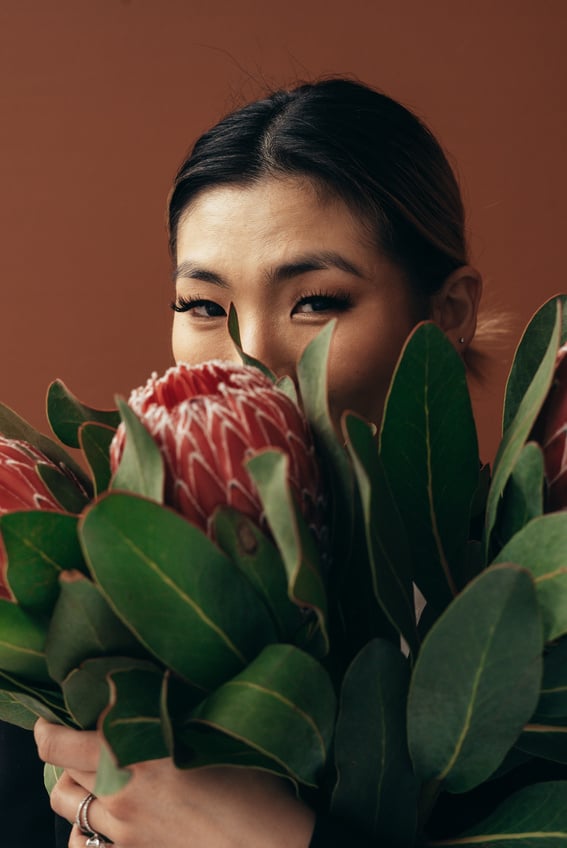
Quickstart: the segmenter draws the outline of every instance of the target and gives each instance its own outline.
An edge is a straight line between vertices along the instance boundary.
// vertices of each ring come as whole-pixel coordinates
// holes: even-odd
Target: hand
[[[180,771],[168,757],[131,766],[132,777],[128,784],[116,794],[96,798],[89,807],[88,818],[93,829],[111,839],[117,848],[288,848],[308,848],[314,824],[314,813],[296,798],[290,785],[277,777],[257,770],[232,767],[211,767]],[[73,823],[80,801],[94,789],[102,737],[95,731],[74,731],[39,719],[35,728],[35,735],[41,759],[66,770],[52,792],[51,803],[55,812]],[[84,848],[86,839],[74,826],[68,848]]]

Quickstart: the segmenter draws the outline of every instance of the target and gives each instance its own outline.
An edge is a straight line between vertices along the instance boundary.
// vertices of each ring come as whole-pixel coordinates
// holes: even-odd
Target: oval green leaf
[[[563,294],[552,298],[542,305],[532,318],[525,329],[515,354],[506,386],[503,419],[503,433],[507,430],[517,413],[523,398],[538,369],[546,351],[555,324],[558,308],[562,311],[562,324],[559,340],[559,346],[567,340],[567,295]]]
[[[373,640],[363,649],[350,666],[343,681],[334,743],[337,774],[337,783],[333,792],[331,807],[332,815],[350,821],[381,844],[397,848],[413,845],[417,820],[418,785],[408,753],[405,719],[409,674],[409,665],[397,648],[382,640]]]
[[[324,653],[328,651],[328,639],[326,619],[327,609],[327,598],[321,573],[319,552],[312,533],[306,524],[291,492],[288,473],[289,457],[281,451],[268,449],[256,454],[246,461],[246,467],[257,488],[266,519],[280,552],[287,574],[289,596],[299,605],[313,609],[317,616],[319,627],[324,639]]]
[[[559,763],[567,764],[567,716],[565,716],[563,722],[550,720],[546,723],[530,723],[526,725],[516,744],[518,749],[533,756]]]
[[[91,472],[94,484],[95,494],[99,495],[109,487],[111,476],[110,460],[109,453],[110,445],[115,433],[114,429],[101,424],[85,423],[79,428],[79,442]]]
[[[0,517],[0,527],[8,558],[8,584],[21,607],[37,615],[50,615],[59,593],[59,576],[63,571],[71,569],[86,569],[77,534],[77,517],[56,512],[38,511],[6,513]]]
[[[132,492],[151,499],[159,503],[163,501],[165,473],[163,457],[157,444],[136,415],[122,398],[117,398],[117,403],[126,431],[126,438],[122,457],[111,484],[111,489]]]
[[[513,562],[529,570],[534,578],[543,624],[545,640],[551,641],[567,633],[567,511],[542,516],[531,521],[520,530],[497,555],[494,562]]]
[[[330,679],[321,665],[311,656],[290,645],[275,644],[267,646],[246,669],[214,692],[193,712],[192,721],[205,724],[243,742],[280,766],[293,780],[315,787],[328,758],[333,734],[336,706],[336,699]]]
[[[559,342],[562,321],[560,303],[555,303],[555,319],[545,352],[531,381],[518,405],[513,419],[507,428],[501,441],[495,461],[493,476],[487,503],[485,538],[487,551],[491,550],[493,543],[492,534],[504,489],[528,438],[540,409],[551,385]]]
[[[201,531],[172,510],[136,496],[112,492],[87,511],[79,526],[85,556],[94,577],[111,606],[144,646],[166,665],[206,692],[241,670],[265,645],[277,637],[268,612],[253,588],[236,567]]]
[[[80,513],[90,498],[83,489],[66,474],[59,469],[50,464],[41,462],[36,465],[37,474],[57,501],[63,510],[76,514]]]
[[[533,442],[528,442],[522,450],[508,480],[498,512],[498,516],[493,533],[496,546],[501,548],[526,524],[532,519],[543,514],[544,466],[543,453],[539,445]]]
[[[480,467],[476,432],[463,362],[443,332],[434,324],[426,323],[418,326],[406,342],[390,385],[380,435],[380,456],[405,528],[415,568],[414,579],[424,595],[438,610],[443,610],[460,588],[456,578],[468,538],[472,504],[478,487]]]
[[[255,523],[241,513],[228,507],[217,510],[214,519],[214,535],[217,543],[231,559],[253,586],[269,611],[278,634],[278,641],[294,641],[302,625],[304,618],[298,605],[289,599],[287,575],[283,561],[277,549]]]
[[[46,663],[45,650],[46,629],[44,625],[28,614],[20,606],[0,598],[0,670],[20,676],[26,680],[46,683],[50,681]]]
[[[479,825],[454,839],[430,840],[425,843],[426,846],[443,846],[443,848],[464,848],[469,845],[473,848],[563,848],[567,843],[567,781],[550,781],[529,786],[513,794],[497,808],[495,812]]]
[[[73,448],[80,448],[79,431],[81,426],[86,422],[97,422],[105,425],[115,430],[121,421],[117,410],[97,410],[82,403],[70,391],[61,380],[56,380],[48,387],[47,402],[47,414],[49,422],[53,431],[63,444]]]
[[[148,656],[144,649],[113,611],[97,586],[89,579],[78,572],[64,574],[61,580],[61,591],[50,620],[46,642],[46,653],[48,666],[51,677],[61,684],[71,670],[89,658],[113,655],[139,657]]]
[[[411,556],[402,521],[379,457],[377,445],[371,425],[355,415],[349,414],[344,419],[348,448],[352,459],[364,516],[364,527],[367,543],[372,584],[375,596],[392,624],[408,644],[413,654],[417,653],[419,642],[417,630],[413,588]]]
[[[410,752],[417,775],[423,781],[435,781],[451,792],[465,792],[487,779],[500,764],[534,711],[538,699],[542,666],[542,631],[533,581],[525,570],[510,565],[490,568],[467,586],[432,627],[422,646],[412,677],[408,702],[408,735]]]
[[[109,705],[111,698],[109,675],[117,671],[135,668],[163,673],[153,663],[122,656],[88,658],[71,671],[61,684],[67,710],[78,726],[84,729],[94,729],[100,716]]]
[[[168,756],[169,752],[165,742],[161,724],[160,711],[163,680],[163,672],[158,669],[140,668],[133,667],[114,671],[109,674],[110,702],[102,717],[99,726],[119,769],[136,763]]]

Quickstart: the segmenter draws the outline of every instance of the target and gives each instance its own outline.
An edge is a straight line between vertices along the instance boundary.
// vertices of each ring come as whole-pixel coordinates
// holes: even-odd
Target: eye
[[[173,300],[170,305],[173,310],[180,313],[187,312],[196,318],[210,318],[225,317],[226,313],[223,307],[213,301],[198,297],[185,297],[179,294],[174,302]]]
[[[292,310],[292,314],[302,314],[346,311],[352,304],[352,299],[349,293],[339,291],[333,292],[326,292],[320,291],[305,295],[300,298]]]

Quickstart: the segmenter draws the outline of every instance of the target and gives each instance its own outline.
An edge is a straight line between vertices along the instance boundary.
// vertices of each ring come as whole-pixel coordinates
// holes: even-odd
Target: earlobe
[[[459,268],[448,277],[441,288],[433,297],[431,311],[431,317],[444,331],[457,350],[463,353],[472,340],[476,329],[477,316],[482,287],[482,281],[480,273],[471,266],[466,265]]]

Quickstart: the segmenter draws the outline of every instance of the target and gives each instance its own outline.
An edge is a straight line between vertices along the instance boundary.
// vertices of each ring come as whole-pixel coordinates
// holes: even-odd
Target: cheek
[[[172,350],[174,358],[177,363],[182,362],[192,365],[196,365],[211,359],[233,359],[233,350],[231,344],[227,340],[226,329],[201,331],[192,328],[184,315],[175,315],[172,331]]]
[[[338,428],[342,414],[347,408],[379,426],[391,377],[407,334],[404,328],[391,335],[374,327],[371,331],[364,333],[361,329],[358,335],[360,340],[356,345],[352,345],[352,336],[349,344],[344,345],[338,344],[331,352],[331,360],[329,366],[329,402],[334,423]]]

